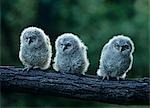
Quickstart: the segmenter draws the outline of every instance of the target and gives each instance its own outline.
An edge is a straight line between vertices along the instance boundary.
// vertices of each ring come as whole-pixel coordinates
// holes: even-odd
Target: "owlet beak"
[[[119,47],[119,51],[122,52],[122,47]]]
[[[63,47],[63,51],[67,49],[67,46],[65,44]]]
[[[28,44],[31,44],[33,42],[31,38],[28,38]]]
[[[121,48],[121,52],[125,50],[126,49],[123,45]]]

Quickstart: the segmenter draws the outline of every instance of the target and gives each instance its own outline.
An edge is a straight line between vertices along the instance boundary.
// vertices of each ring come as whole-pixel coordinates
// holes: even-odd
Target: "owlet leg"
[[[103,76],[102,81],[106,80],[104,79],[109,80],[109,76],[107,75],[105,76]]]
[[[33,66],[29,66],[25,67],[22,71],[24,72],[26,71],[29,72],[32,68],[33,70]]]

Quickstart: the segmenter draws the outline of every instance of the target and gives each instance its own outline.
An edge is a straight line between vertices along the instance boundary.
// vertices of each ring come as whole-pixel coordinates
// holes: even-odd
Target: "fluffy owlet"
[[[89,66],[89,62],[87,58],[87,48],[77,36],[71,33],[65,33],[58,37],[55,43],[56,52],[56,56],[55,56],[54,60],[55,64],[54,62],[53,67],[56,71],[58,71],[66,73],[78,73],[85,74],[85,73],[87,70]]]
[[[129,37],[126,37],[122,35],[117,35],[119,36],[115,36],[111,39],[109,41],[103,48],[101,53],[100,64],[99,68],[97,72],[98,77],[99,76],[102,76],[104,80],[106,76],[107,79],[109,79],[109,77],[116,77],[119,81],[119,77],[120,78],[124,79],[126,77],[126,73],[130,70],[132,66],[133,58],[132,54],[134,50],[134,45],[132,41]]]
[[[38,28],[34,27],[29,27],[25,29],[24,29],[22,33],[21,32],[20,40],[21,44],[20,45],[19,57],[21,61],[26,68],[25,69],[29,70],[31,68],[40,68],[42,70],[48,69],[50,65],[52,53],[52,48],[51,46],[49,37],[44,33],[44,31]]]

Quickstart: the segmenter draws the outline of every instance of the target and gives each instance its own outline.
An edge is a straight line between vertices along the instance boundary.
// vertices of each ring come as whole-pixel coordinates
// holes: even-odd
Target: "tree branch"
[[[73,98],[80,99],[95,101],[110,103],[119,104],[143,104],[147,105],[150,104],[149,102],[150,92],[150,78],[138,80],[134,80],[114,81],[108,81],[106,80],[102,81],[99,77],[90,75],[84,75],[86,76],[80,75],[66,74],[58,73],[60,72],[50,71],[32,70],[28,72],[22,72],[22,68],[6,67],[0,67],[0,80],[2,92],[11,91],[24,92],[29,93],[42,94],[60,96]]]

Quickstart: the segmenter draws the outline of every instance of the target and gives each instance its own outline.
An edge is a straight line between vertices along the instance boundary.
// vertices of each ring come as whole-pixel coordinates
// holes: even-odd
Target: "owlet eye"
[[[33,36],[32,39],[36,40],[36,36]]]
[[[124,48],[129,49],[129,46],[128,45],[124,45]]]
[[[113,45],[118,48],[120,46],[118,45],[120,44],[116,43]]]
[[[71,46],[71,44],[69,43],[67,43],[67,46]]]

